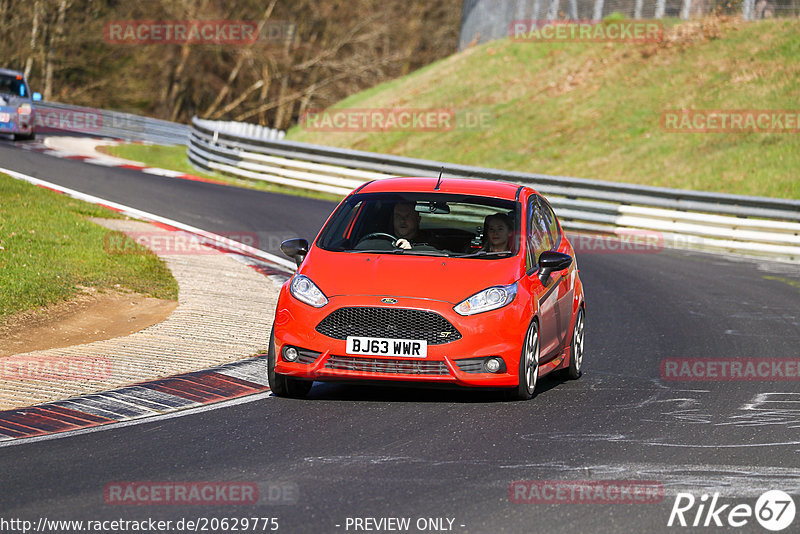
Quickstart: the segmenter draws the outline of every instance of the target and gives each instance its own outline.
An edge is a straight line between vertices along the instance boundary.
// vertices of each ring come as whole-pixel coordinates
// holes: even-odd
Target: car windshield
[[[335,212],[321,233],[317,243],[320,248],[336,252],[422,255],[484,259],[499,259],[515,255],[519,249],[520,234],[519,230],[520,210],[517,202],[476,196],[435,193],[371,193],[350,196]]]
[[[0,93],[23,97],[27,97],[27,88],[21,76],[0,74]]]

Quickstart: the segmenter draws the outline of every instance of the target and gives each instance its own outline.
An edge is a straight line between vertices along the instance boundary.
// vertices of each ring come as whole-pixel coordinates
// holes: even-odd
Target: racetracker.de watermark
[[[537,43],[546,42],[617,42],[638,43],[659,42],[664,39],[664,28],[662,23],[658,21],[642,21],[634,20],[612,21],[576,20],[552,20],[530,19],[528,20],[513,20],[509,25],[509,35],[512,41]]]
[[[258,22],[250,20],[117,20],[107,22],[104,26],[103,33],[104,41],[109,44],[122,45],[171,44],[249,45],[257,42],[268,43],[279,43],[289,41],[296,33],[296,24],[285,21],[268,21],[259,26]]]
[[[665,110],[661,113],[660,125],[663,130],[670,133],[800,133],[800,110],[773,110],[719,109],[717,110]]]
[[[487,111],[477,110],[460,110],[440,108],[419,109],[407,108],[344,108],[346,109],[325,110],[311,109],[301,115],[299,123],[304,130],[327,132],[378,132],[401,131],[432,132],[452,131],[458,129],[489,129],[493,123],[493,115]]]
[[[800,381],[800,358],[755,358],[745,357],[743,358],[665,358],[660,361],[660,375],[662,380],[672,381]]]
[[[641,254],[660,253],[664,248],[664,235],[660,232],[646,230],[622,229],[615,234],[570,234],[569,238],[574,250],[578,254]]]
[[[108,505],[218,505],[297,504],[299,496],[299,489],[296,483],[287,482],[195,481],[185,482],[149,481],[117,481],[108,483],[104,487],[104,501]]]
[[[66,131],[92,133],[100,131],[103,126],[103,117],[97,110],[89,108],[67,109],[59,109],[36,107],[36,110],[34,122],[37,132],[42,133]]]
[[[511,502],[527,504],[649,504],[662,502],[664,492],[662,483],[657,481],[609,480],[525,480],[512,482],[509,486],[509,498]]]
[[[178,231],[170,232],[131,232],[127,233],[115,232],[107,232],[104,237],[104,249],[111,254],[141,254],[146,252],[140,247],[145,247],[160,255],[195,255],[214,254],[218,248],[226,249],[226,242],[219,242],[192,234]],[[251,232],[229,232],[219,234],[224,238],[242,245],[258,248],[259,244],[258,234]]]
[[[56,357],[29,355],[13,355],[0,359],[0,379],[7,380],[54,381],[103,380],[110,378],[112,373],[112,363],[110,359],[104,356],[92,357],[71,356],[65,357]]]

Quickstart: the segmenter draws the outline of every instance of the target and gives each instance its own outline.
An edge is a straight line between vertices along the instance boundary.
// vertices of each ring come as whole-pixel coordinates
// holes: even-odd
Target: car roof
[[[445,193],[463,194],[511,200],[515,200],[522,185],[505,182],[477,179],[449,178],[443,177],[436,192]],[[406,192],[434,192],[438,178],[422,177],[399,177],[376,180],[367,184],[358,190],[358,193]]]
[[[21,71],[17,71],[8,69],[0,68],[0,74],[6,75],[17,76],[23,76],[23,74]]]

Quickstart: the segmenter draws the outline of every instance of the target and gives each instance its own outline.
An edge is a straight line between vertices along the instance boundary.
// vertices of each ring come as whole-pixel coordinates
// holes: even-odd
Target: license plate
[[[8,113],[0,113],[0,122],[10,122],[11,118],[10,114]]]
[[[352,355],[361,355],[427,358],[427,342],[423,340],[391,339],[382,338],[362,337],[350,336],[346,338],[346,353]]]

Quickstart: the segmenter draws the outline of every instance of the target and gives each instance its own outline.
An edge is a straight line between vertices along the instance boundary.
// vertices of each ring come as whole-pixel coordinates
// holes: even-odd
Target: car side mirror
[[[280,247],[282,252],[290,258],[294,259],[298,267],[300,266],[308,252],[309,244],[306,239],[298,238],[282,241]]]
[[[33,92],[32,95],[32,100],[36,102],[40,101],[42,100],[42,96],[41,93],[37,92]]]
[[[572,264],[573,258],[566,254],[554,251],[545,251],[540,254],[538,265],[539,265],[539,278],[543,285],[546,285],[551,273],[555,271],[560,271],[567,268]]]

